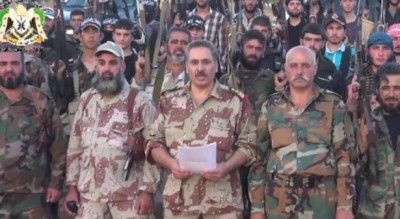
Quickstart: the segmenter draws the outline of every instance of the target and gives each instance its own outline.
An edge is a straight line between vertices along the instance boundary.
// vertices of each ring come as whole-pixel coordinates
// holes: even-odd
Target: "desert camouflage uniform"
[[[262,104],[266,101],[269,95],[275,92],[274,85],[274,72],[267,70],[262,70],[250,72],[243,73],[237,70],[236,70],[224,75],[220,78],[220,82],[230,87],[241,91],[245,93],[249,99],[256,119],[257,119],[260,113]],[[240,67],[236,68],[240,70]]]
[[[256,133],[250,104],[245,97],[229,90],[229,88],[216,82],[209,98],[199,106],[193,102],[190,93],[190,83],[182,88],[178,88],[164,92],[161,96],[160,101],[158,118],[153,125],[150,132],[150,139],[146,147],[147,156],[153,148],[164,147],[174,159],[177,155],[177,147],[181,145],[187,145],[191,146],[208,144],[213,142],[217,142],[217,163],[223,162],[229,159],[237,149],[247,157],[247,166],[255,161],[255,143]],[[210,182],[198,175],[193,175],[186,180],[175,179],[169,172],[163,193],[164,203],[164,218],[197,218],[201,215],[205,218],[241,218],[241,212],[243,208],[241,189],[238,171],[232,171],[217,183]],[[151,157],[147,157],[151,161]]]
[[[1,177],[0,184],[0,218],[33,218],[38,219],[45,218],[45,206],[46,208],[45,195],[48,187],[56,188],[61,190],[64,181],[65,167],[65,158],[67,146],[66,138],[63,133],[60,118],[53,101],[45,93],[34,87],[29,88],[25,87],[19,99],[15,101],[10,101],[4,93],[0,90],[0,107],[1,111],[0,116],[0,148],[2,152],[0,158],[0,173]],[[35,106],[33,99],[34,94],[38,95]],[[39,113],[37,108],[44,110]]]
[[[396,145],[391,141],[389,131],[382,113],[382,108],[379,107],[372,112],[372,118],[375,123],[375,128],[376,140],[369,145],[370,152],[375,154],[377,159],[375,162],[369,161],[365,164],[365,159],[362,159],[360,166],[365,166],[366,176],[367,176],[362,189],[361,194],[358,213],[359,213],[357,218],[382,219],[399,219],[400,217],[400,152],[393,149],[400,150],[400,141],[396,142]],[[372,176],[370,171],[371,167],[377,171],[376,176]],[[363,157],[367,159],[367,155]]]
[[[176,80],[174,80],[172,73],[165,69],[164,74],[163,80],[161,88],[161,93],[164,91],[172,89],[176,87],[183,87],[185,84],[185,75],[186,75],[185,71],[181,72]],[[144,90],[148,95],[152,97],[155,84],[156,76],[158,72],[158,68],[156,68],[152,70],[151,81],[150,83],[144,86],[144,87],[139,84],[143,82],[137,82],[133,77],[132,80],[131,86],[138,89]]]
[[[128,144],[127,146],[128,126],[127,99],[131,88],[126,81],[121,93],[112,98],[108,103],[104,101],[99,93],[93,88],[82,94],[73,125],[67,155],[67,185],[77,186],[83,205],[80,209],[78,218],[102,218],[106,213],[104,209],[108,209],[113,217],[118,219],[138,217],[134,205],[137,196],[140,191],[154,193],[159,174],[156,168],[143,160],[134,162],[129,179],[125,182],[124,164],[127,158]],[[153,122],[156,111],[150,100],[141,91],[136,97],[133,112],[133,118],[139,117],[133,125],[133,133],[142,134],[146,139],[148,136],[148,126]],[[150,216],[143,216],[142,219]],[[87,98],[91,98],[87,103]]]
[[[335,213],[337,209],[351,210],[354,190],[354,168],[350,161],[350,147],[345,136],[344,127],[344,120],[345,112],[343,103],[337,95],[315,87],[315,95],[304,110],[297,109],[293,104],[290,98],[288,89],[275,94],[263,105],[261,114],[258,123],[258,134],[257,145],[261,155],[261,163],[252,167],[249,176],[249,184],[253,213],[266,211],[267,218],[313,218],[317,219],[324,218],[335,218]],[[315,177],[314,185],[307,185],[302,180],[307,177]],[[289,176],[302,179],[292,183],[287,182]],[[261,195],[265,190],[265,197]]]

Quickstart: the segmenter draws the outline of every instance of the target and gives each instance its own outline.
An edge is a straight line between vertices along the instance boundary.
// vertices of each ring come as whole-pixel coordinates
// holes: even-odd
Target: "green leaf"
[[[1,27],[3,19],[4,16],[9,13],[9,8],[4,8],[6,9],[2,9],[0,12],[0,27]]]
[[[40,19],[40,23],[43,27],[45,20],[45,16],[43,12],[41,12],[43,11],[37,8],[35,8],[34,11],[34,13],[38,15]]]

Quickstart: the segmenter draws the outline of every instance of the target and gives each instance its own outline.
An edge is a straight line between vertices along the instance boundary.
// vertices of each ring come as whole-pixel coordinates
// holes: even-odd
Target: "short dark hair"
[[[214,61],[217,62],[219,61],[219,53],[217,49],[210,41],[204,40],[195,40],[188,45],[186,49],[186,57],[188,57],[188,55],[191,49],[196,48],[205,48],[209,49],[212,55]],[[187,58],[186,60],[188,60]]]
[[[321,36],[323,40],[325,40],[325,36],[324,32],[320,26],[319,24],[315,23],[310,23],[303,27],[303,28],[301,32],[300,38],[303,39],[305,35],[305,34],[310,33],[312,34]]]
[[[173,27],[170,29],[169,30],[167,34],[166,41],[168,42],[172,33],[176,32],[180,32],[184,33],[188,35],[189,42],[191,42],[191,35],[190,31],[185,28],[181,27],[175,27],[177,26]]]
[[[271,24],[270,20],[268,16],[262,15],[263,16],[259,16],[255,18],[254,18],[250,25],[250,29],[252,29],[255,25],[267,27],[267,28],[271,29]]]
[[[76,9],[74,10],[72,10],[70,14],[70,17],[78,15],[82,15],[80,16],[84,17],[84,12],[82,10]]]
[[[394,62],[390,62],[388,63],[387,63],[378,68],[378,69],[374,77],[374,85],[375,89],[378,89],[382,80],[385,80],[386,76],[389,75],[400,75],[400,64]]]
[[[121,19],[119,20],[115,23],[113,28],[113,32],[115,32],[116,29],[122,29],[127,30],[132,32],[134,24],[128,19]]]
[[[251,40],[257,40],[264,46],[266,43],[266,39],[262,33],[256,30],[249,30],[244,32],[241,38],[241,46],[242,46],[247,42]]]

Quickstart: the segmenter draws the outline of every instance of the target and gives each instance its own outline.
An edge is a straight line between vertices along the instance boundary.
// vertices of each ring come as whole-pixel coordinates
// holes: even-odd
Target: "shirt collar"
[[[341,46],[335,51],[330,51],[326,43],[325,47],[326,49],[324,50],[328,53],[336,53],[337,51],[344,52],[346,48],[346,46],[344,42],[342,42]]]

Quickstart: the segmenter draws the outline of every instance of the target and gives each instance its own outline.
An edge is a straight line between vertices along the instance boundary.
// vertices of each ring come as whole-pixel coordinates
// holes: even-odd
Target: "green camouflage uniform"
[[[350,161],[350,147],[345,136],[344,125],[345,108],[343,103],[337,95],[315,87],[315,95],[304,110],[297,109],[293,104],[290,98],[288,89],[274,94],[262,107],[262,111],[258,123],[258,134],[257,145],[260,152],[260,162],[252,167],[249,176],[249,186],[252,205],[252,213],[263,213],[265,208],[267,218],[313,218],[317,219],[326,218],[335,218],[335,212],[340,209],[351,210],[354,187],[354,168]],[[314,186],[308,187],[301,185],[290,185],[280,182],[279,178],[287,179],[289,176],[303,179],[307,177],[313,177],[318,179]]]
[[[230,87],[241,91],[245,93],[249,99],[252,106],[255,117],[257,119],[260,113],[262,104],[266,101],[270,94],[275,93],[274,84],[274,72],[268,70],[262,69],[262,70],[251,72],[242,73],[236,70],[224,75],[220,78],[220,82]],[[240,67],[237,68],[240,69]]]
[[[73,70],[72,75],[69,75],[73,82],[72,84],[74,96],[73,100],[68,104],[68,109],[66,113],[62,117],[62,121],[64,126],[64,130],[67,135],[70,135],[72,122],[74,121],[74,117],[78,107],[80,95],[87,90],[92,87],[92,78],[96,75],[95,71],[90,72],[81,60],[82,52],[75,61],[73,65]],[[65,90],[59,92],[65,92]]]
[[[177,159],[178,146],[187,145],[191,146],[208,144],[213,142],[217,142],[217,164],[226,161],[237,151],[242,152],[247,158],[247,166],[255,161],[255,146],[256,130],[249,101],[241,94],[232,91],[217,81],[207,100],[198,106],[192,101],[190,90],[190,82],[182,88],[177,88],[165,92],[161,94],[158,116],[150,131],[150,138],[145,150],[149,161],[153,161],[149,152],[154,148],[165,148],[173,158]],[[214,183],[203,178],[199,174],[195,174],[184,180],[177,179],[169,172],[163,193],[165,218],[197,218],[201,215],[205,218],[228,218],[232,219],[241,218],[241,212],[243,208],[242,195],[238,170],[228,174],[218,182]]]
[[[362,189],[361,194],[357,218],[382,219],[396,219],[400,218],[400,157],[399,159],[400,152],[393,149],[400,150],[400,141],[396,142],[395,148],[390,138],[389,130],[383,116],[382,108],[380,106],[372,112],[372,119],[375,123],[375,141],[369,144],[368,155],[371,153],[375,154],[376,159],[375,161],[364,159],[360,161],[359,165],[365,167],[366,174],[366,178]],[[376,175],[371,173],[371,169],[376,170]],[[367,155],[363,157],[370,159]]]
[[[65,167],[65,158],[67,146],[66,138],[63,133],[59,115],[57,111],[54,103],[45,93],[34,87],[29,88],[25,87],[19,99],[15,101],[10,101],[4,93],[0,90],[0,132],[1,140],[0,148],[2,152],[0,156],[0,161],[1,165],[0,172],[1,177],[0,184],[0,216],[10,216],[11,218],[25,216],[22,218],[44,218],[45,196],[48,187],[52,187],[61,190],[64,181]],[[38,94],[38,100],[35,106],[33,95],[28,92]],[[39,114],[37,108],[44,109]]]
[[[240,72],[240,65],[238,65],[237,68],[229,73],[224,75],[220,78],[220,82],[230,87],[244,92],[248,98],[252,106],[254,117],[255,115],[256,120],[260,114],[262,104],[266,101],[270,94],[271,94],[275,91],[274,86],[274,72],[267,70],[263,70],[248,72]],[[248,194],[248,175],[249,167],[241,167],[240,172],[241,182],[243,190],[243,199],[245,207],[244,215],[247,217],[250,213],[250,206]]]

